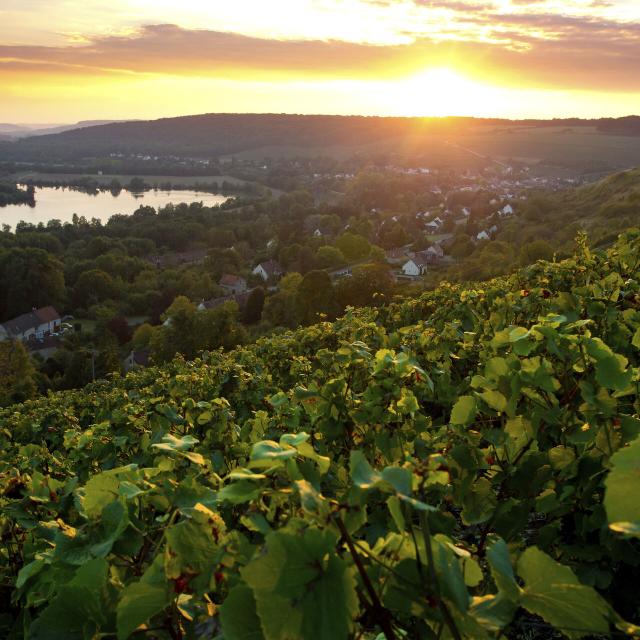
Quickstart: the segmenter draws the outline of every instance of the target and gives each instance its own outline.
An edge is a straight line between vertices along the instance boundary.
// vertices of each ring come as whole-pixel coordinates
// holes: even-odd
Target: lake
[[[35,190],[36,207],[32,207],[23,204],[0,207],[0,225],[7,224],[13,228],[21,221],[37,224],[41,222],[45,224],[50,220],[57,219],[63,222],[71,222],[74,214],[85,216],[87,220],[96,218],[105,223],[114,214],[130,215],[141,206],[151,206],[157,209],[165,206],[170,203],[177,204],[181,203],[202,202],[206,206],[218,205],[228,200],[227,196],[217,194],[187,190],[162,191],[156,190],[136,194],[123,190],[115,196],[109,191],[102,191],[95,195],[65,188],[42,187]]]

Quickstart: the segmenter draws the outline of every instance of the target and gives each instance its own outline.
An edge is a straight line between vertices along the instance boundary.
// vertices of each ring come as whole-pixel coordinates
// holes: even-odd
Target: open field
[[[538,162],[558,165],[580,170],[587,170],[592,167],[605,169],[626,168],[640,165],[640,138],[631,136],[616,136],[599,133],[592,127],[528,127],[500,128],[488,127],[469,131],[461,136],[452,136],[451,141],[472,151],[503,161],[511,159],[524,161],[533,164]]]
[[[236,158],[244,160],[259,160],[271,157],[310,157],[327,156],[343,159],[362,154],[392,153],[402,156],[414,156],[424,158],[424,163],[474,167],[492,160],[504,163],[515,161],[533,165],[543,165],[547,172],[556,173],[565,169],[568,175],[576,173],[608,172],[640,165],[640,138],[632,136],[619,136],[600,133],[592,127],[477,126],[463,128],[459,133],[419,135],[387,138],[363,145],[294,146],[275,145],[255,148],[234,154]]]

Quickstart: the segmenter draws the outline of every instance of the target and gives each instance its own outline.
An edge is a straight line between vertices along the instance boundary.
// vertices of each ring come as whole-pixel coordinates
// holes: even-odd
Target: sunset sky
[[[180,0],[0,0],[0,123],[62,123],[85,119],[151,118],[209,112],[269,112],[400,115],[462,115],[512,117],[617,116],[640,113],[640,0]]]

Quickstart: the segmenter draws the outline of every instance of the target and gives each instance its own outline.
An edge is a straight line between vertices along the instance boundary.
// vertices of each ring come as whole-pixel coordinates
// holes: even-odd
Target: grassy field
[[[578,169],[587,169],[591,166],[605,165],[610,168],[626,168],[640,165],[640,139],[632,136],[615,136],[598,133],[593,127],[535,127],[491,128],[487,127],[458,137],[452,137],[452,141],[472,151],[504,161],[511,159],[532,163],[543,163],[556,164]]]
[[[640,138],[631,136],[616,136],[599,133],[594,127],[537,127],[527,126],[499,127],[486,125],[473,127],[443,135],[427,134],[401,138],[389,138],[366,145],[356,146],[274,146],[262,147],[234,154],[237,159],[258,160],[271,157],[310,157],[327,156],[343,159],[359,154],[392,153],[400,155],[423,157],[427,163],[434,165],[443,164],[470,167],[485,163],[489,159],[505,162],[512,160],[535,165],[539,164],[568,169],[572,173],[602,172],[640,166]]]

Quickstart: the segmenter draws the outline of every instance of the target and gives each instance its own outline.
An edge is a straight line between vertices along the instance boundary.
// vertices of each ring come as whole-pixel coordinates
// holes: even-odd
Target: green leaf
[[[412,474],[409,469],[401,467],[391,467],[391,466],[384,469],[381,474],[381,478],[400,494],[407,496],[410,496],[412,492]]]
[[[165,575],[170,579],[174,579],[184,575],[196,575],[205,574],[205,582],[209,583],[207,576],[211,573],[217,553],[217,541],[212,532],[212,526],[207,522],[199,522],[191,518],[168,528],[165,533],[166,544],[164,565]]]
[[[268,534],[266,540],[266,553],[259,553],[240,573],[253,591],[265,640],[280,640],[284,638],[312,638],[316,640],[346,640],[352,628],[358,607],[353,571],[335,552],[336,538],[330,531],[312,528],[299,532],[278,531]]]
[[[484,392],[479,394],[479,395],[487,405],[495,410],[500,412],[505,411],[507,405],[507,401],[503,394],[496,390],[489,390]]]
[[[173,595],[169,589],[165,578],[162,555],[156,557],[139,581],[127,585],[122,591],[117,608],[117,628],[118,640],[125,640],[141,625],[147,622],[154,616],[160,613],[171,603]]]
[[[637,493],[640,482],[640,437],[634,440],[631,444],[618,450],[610,459],[612,467],[605,481],[606,488],[604,502],[609,523],[635,523],[640,526],[640,502]]]
[[[627,369],[628,361],[624,356],[613,353],[611,349],[599,338],[592,338],[586,341],[587,353],[596,360],[596,379],[599,384],[608,389],[619,391],[625,390],[631,382],[633,372],[631,369]]]
[[[404,414],[412,414],[419,410],[419,405],[417,400],[415,396],[412,391],[402,387],[401,393],[401,397],[397,402],[398,409]]]
[[[403,532],[406,525],[404,515],[402,511],[402,505],[400,499],[396,496],[390,496],[387,500],[386,504],[397,528],[399,532]]]
[[[461,514],[463,522],[467,525],[479,524],[488,520],[493,513],[497,504],[497,499],[490,481],[486,478],[480,478],[464,493],[463,500],[463,510]]]
[[[220,608],[220,617],[225,640],[263,640],[264,636],[261,629],[260,620],[256,611],[256,604],[252,589],[242,583],[232,588]]]
[[[577,638],[595,634],[609,635],[609,606],[593,588],[581,584],[571,569],[557,562],[536,547],[529,547],[521,556],[518,562],[518,573],[525,583],[521,593],[521,605],[529,611],[539,616],[562,631],[568,638]]]
[[[466,426],[472,422],[476,416],[477,410],[476,401],[474,397],[466,395],[458,398],[452,410],[450,422],[453,424]]]
[[[352,450],[350,456],[350,473],[354,484],[360,488],[366,490],[373,488],[382,480],[381,476],[378,472],[374,471],[366,459],[362,451],[358,450]]]
[[[28,636],[30,640],[89,640],[102,631],[109,631],[113,623],[111,612],[113,604],[107,579],[109,566],[104,558],[87,561],[69,582],[60,586],[55,597],[30,627]]]
[[[178,438],[170,434],[165,434],[162,439],[162,443],[152,444],[151,446],[154,448],[165,451],[187,451],[199,442],[196,438],[190,435],[186,435],[180,438]]]
[[[250,467],[268,467],[274,464],[297,456],[297,452],[295,448],[286,446],[284,447],[274,441],[266,440],[254,444],[251,451],[250,462]]]
[[[613,531],[620,534],[625,537],[636,538],[640,538],[640,522],[634,522],[636,523],[628,522],[621,521],[619,522],[610,523],[609,528]]]
[[[500,538],[489,545],[487,549],[487,557],[493,578],[499,591],[503,593],[514,602],[518,601],[520,593],[520,589],[516,581],[515,577],[509,556],[508,548],[504,540]]]
[[[106,505],[118,499],[120,494],[119,486],[121,481],[125,480],[132,484],[137,478],[137,465],[133,464],[127,466],[105,471],[91,477],[83,488],[81,495],[81,503],[85,513],[90,518],[94,518],[99,516]]]
[[[241,480],[227,485],[217,493],[218,500],[225,501],[235,504],[240,504],[251,501],[259,496],[262,492],[262,487],[258,485],[252,480]]]

